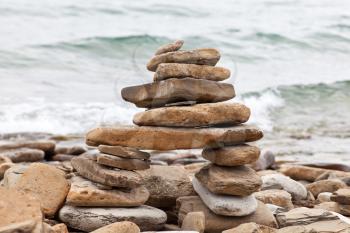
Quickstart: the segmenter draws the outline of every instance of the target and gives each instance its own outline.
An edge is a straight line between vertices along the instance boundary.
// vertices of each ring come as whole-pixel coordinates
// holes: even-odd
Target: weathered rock
[[[272,190],[267,190],[261,191],[254,193],[255,198],[260,201],[266,204],[271,204],[279,206],[287,209],[291,209],[294,207],[292,201],[292,196],[287,192],[283,190],[279,190],[271,189]]]
[[[176,51],[180,49],[184,43],[184,41],[182,40],[177,40],[173,42],[162,46],[158,48],[155,54],[156,55],[162,54],[165,53],[172,52]]]
[[[147,160],[150,158],[150,154],[146,152],[141,151],[134,148],[128,147],[117,146],[99,145],[98,148],[99,151],[103,153],[113,155],[124,158],[135,159],[140,159]]]
[[[15,164],[11,162],[7,163],[1,163],[0,166],[0,179],[1,181],[4,177],[5,172],[10,168],[13,166],[15,166]]]
[[[43,217],[40,207],[40,203],[37,199],[30,195],[13,189],[8,189],[0,186],[0,217],[1,215],[0,221],[0,228],[5,227],[11,224],[16,224],[16,223],[20,224],[27,221],[35,223],[31,224],[34,225],[38,222],[41,222]],[[18,225],[13,228],[18,229]]]
[[[240,226],[230,229],[224,231],[221,233],[276,233],[277,231],[277,229],[271,228],[267,226],[257,224],[253,222],[249,223],[245,223],[240,225]]]
[[[1,155],[10,158],[12,162],[16,163],[21,162],[34,162],[43,160],[45,155],[44,151],[36,149],[24,148],[19,148],[17,149],[13,149],[2,152],[0,152]]]
[[[257,171],[265,170],[271,168],[275,163],[275,155],[270,151],[266,151],[262,152],[258,159],[259,160],[254,161],[253,165],[252,163],[252,168]]]
[[[205,231],[208,232],[218,233],[228,229],[236,227],[244,223],[254,222],[258,224],[267,226],[272,227],[277,227],[276,221],[273,215],[269,209],[262,203],[258,201],[258,207],[256,211],[252,214],[244,217],[238,217],[222,216],[214,214],[213,212],[209,210],[198,196],[189,196],[185,197],[182,197],[177,200],[177,203],[179,211],[179,223],[181,224],[183,220],[187,213],[192,212],[203,212],[205,216]]]
[[[172,78],[184,78],[189,77],[197,79],[204,79],[214,81],[222,81],[230,77],[230,72],[227,68],[203,65],[188,64],[174,63],[163,63],[158,65],[156,72],[154,76],[154,81],[160,81]]]
[[[22,191],[31,195],[40,200],[41,206],[43,213],[47,216],[54,216],[57,211],[63,204],[65,200],[67,194],[69,190],[69,184],[65,178],[65,173],[59,170],[52,166],[40,163],[33,163],[26,169],[12,188]]]
[[[17,165],[12,166],[8,169],[5,171],[3,181],[3,186],[8,188],[11,187],[15,186],[15,185],[24,172],[28,167],[30,165],[19,164],[15,164]]]
[[[234,87],[230,84],[226,83],[221,83],[213,81],[196,79],[191,78],[177,79],[173,78],[158,82],[151,83],[123,88],[121,92],[123,99],[134,104],[138,107],[145,108],[149,108],[162,107],[168,104],[186,101],[194,101],[197,103],[211,103],[220,102],[232,99],[235,95]]]
[[[155,150],[167,150],[186,149],[210,147],[217,147],[238,144],[245,142],[256,141],[263,137],[263,133],[257,128],[245,125],[240,126],[223,128],[204,128],[198,129],[176,128],[154,127],[149,127],[145,126],[141,127],[135,127],[131,126],[108,128],[97,128],[89,132],[86,137],[87,144],[91,146],[96,146],[103,144],[123,146],[127,146],[137,148]]]
[[[259,158],[260,151],[258,147],[252,146],[245,144],[241,145],[231,146],[226,147],[218,148],[211,149],[209,148],[204,149],[202,153],[203,158],[204,158],[210,161],[215,164],[222,166],[235,166],[247,164],[251,163],[255,161]]]
[[[220,57],[220,53],[216,49],[208,48],[202,48],[204,49],[199,49],[188,51],[179,51],[169,52],[154,56],[148,63],[147,65],[147,69],[151,71],[156,71],[157,68],[159,64],[164,63],[180,63],[191,64],[206,65],[215,66],[218,61],[219,61]]]
[[[257,208],[257,202],[254,196],[252,195],[244,197],[231,196],[225,195],[221,195],[212,193],[207,189],[195,178],[192,181],[195,192],[196,191],[208,208],[216,214],[220,215],[229,216],[246,216],[252,214]]]
[[[67,204],[77,206],[83,206],[116,207],[139,206],[144,204],[147,200],[149,196],[149,192],[144,186],[140,186],[135,188],[129,189],[112,189],[112,187],[102,185],[77,176],[71,178],[71,187],[67,197]]]
[[[334,220],[330,221],[323,221],[312,223],[307,225],[299,226],[291,226],[279,229],[277,232],[280,233],[332,233],[349,233],[350,231],[350,225],[340,220]]]
[[[127,221],[122,221],[124,222],[118,222],[110,224],[106,226],[104,226],[96,230],[92,231],[92,233],[140,233],[140,229],[135,223]]]
[[[150,163],[151,162],[138,159],[130,159],[122,158],[117,156],[105,154],[99,154],[97,157],[97,163],[100,164],[121,169],[128,170],[142,170],[149,169],[150,167]]]
[[[293,199],[297,200],[301,199],[305,199],[307,196],[307,191],[305,187],[301,184],[298,182],[293,180],[286,176],[279,174],[269,174],[271,175],[266,175],[261,177],[263,182],[262,189],[262,190],[273,189],[282,189],[286,191],[292,195]]]
[[[180,166],[165,166],[153,165],[149,170],[139,171],[137,172],[142,175],[144,184],[149,191],[150,195],[149,199],[146,204],[157,207],[170,207],[175,205],[176,199],[183,196],[194,195],[195,193],[192,186],[191,182],[184,168]]]
[[[316,196],[320,193],[325,192],[334,192],[339,189],[341,188],[345,188],[346,186],[346,184],[339,180],[334,179],[332,180],[322,180],[314,182],[310,184],[306,185],[307,190],[311,192],[314,196]]]
[[[278,223],[281,228],[283,227],[301,225],[306,225],[317,222],[324,221],[336,220],[339,219],[337,216],[330,212],[325,210],[319,209],[311,209],[304,207],[299,207],[301,208],[297,208],[290,210],[290,211],[277,214],[276,217]]]
[[[330,196],[330,200],[337,202],[341,204],[349,205],[350,203],[350,188],[341,188],[334,192],[333,195]]]
[[[58,224],[57,224],[53,226],[52,225],[52,229],[54,233],[69,233],[66,225],[62,223]]]
[[[340,205],[336,202],[328,201],[330,202],[323,202],[314,206],[315,209],[321,209],[334,212],[339,213],[340,213]]]
[[[190,231],[194,231],[199,233],[203,233],[205,229],[205,216],[203,212],[190,212],[183,218],[181,229],[185,231],[187,230]]]
[[[44,151],[46,155],[49,155],[54,153],[55,146],[55,142],[51,141],[16,141],[18,142],[0,144],[0,151],[4,151],[14,149],[25,148],[36,149]]]
[[[235,125],[243,123],[249,119],[250,111],[246,106],[236,103],[210,103],[208,104],[199,104],[191,106],[180,106],[157,108],[138,113],[134,116],[133,121],[136,125],[143,126],[188,127],[197,127],[221,125]]]
[[[127,188],[132,188],[141,185],[142,179],[140,175],[133,171],[129,171],[116,169],[111,169],[105,166],[101,165],[94,161],[90,159],[79,156],[71,160],[72,165],[77,171],[80,175],[86,178],[95,182],[110,186],[116,187]]]
[[[79,155],[84,153],[88,151],[87,150],[85,147],[81,146],[74,145],[76,146],[59,146],[55,148],[55,154],[59,154],[74,155]]]
[[[144,206],[129,208],[98,208],[76,207],[65,205],[59,212],[59,219],[70,227],[76,229],[87,232],[90,232],[102,227],[116,222],[127,221],[132,222],[136,224],[140,227],[142,231],[157,230],[161,229],[166,221],[167,218],[165,213],[161,210],[148,206]]]
[[[330,192],[322,192],[318,194],[317,199],[318,201],[322,203],[323,202],[330,202],[331,200],[332,193]]]
[[[20,222],[12,223],[11,223],[3,227],[0,227],[0,232],[3,233],[37,233],[42,232],[42,225],[41,221],[29,220]]]
[[[254,192],[258,191],[262,184],[261,178],[258,176],[254,170],[246,166],[226,167],[219,166],[212,164],[203,168],[197,173],[195,175],[202,185],[203,185],[211,192],[217,194],[233,195],[242,196],[248,196]]]

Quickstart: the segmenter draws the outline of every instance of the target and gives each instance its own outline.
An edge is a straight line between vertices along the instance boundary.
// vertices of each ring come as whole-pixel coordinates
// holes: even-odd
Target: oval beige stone
[[[155,55],[163,54],[164,53],[176,51],[180,49],[184,43],[184,41],[182,40],[177,40],[173,42],[162,46],[157,49]]]

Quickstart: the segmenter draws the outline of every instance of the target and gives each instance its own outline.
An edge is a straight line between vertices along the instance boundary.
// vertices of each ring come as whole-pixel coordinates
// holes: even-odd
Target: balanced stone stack
[[[260,153],[258,148],[245,144],[261,139],[264,134],[258,129],[248,125],[242,125],[250,118],[250,110],[245,105],[229,102],[223,102],[235,97],[235,91],[233,85],[221,81],[228,79],[231,72],[225,68],[215,66],[220,58],[220,53],[215,49],[180,50],[184,41],[177,41],[161,47],[147,65],[147,69],[155,72],[153,82],[137,86],[127,87],[121,90],[123,99],[147,110],[134,115],[133,122],[138,126],[125,126],[97,128],[88,133],[86,139],[87,144],[91,146],[106,145],[128,147],[146,150],[168,150],[204,148],[203,157],[209,160],[213,163],[201,170],[193,180],[194,188],[208,207],[216,214],[230,216],[241,216],[248,215],[254,212],[259,204],[251,194],[259,189],[261,181],[254,171],[243,165],[256,161]]]

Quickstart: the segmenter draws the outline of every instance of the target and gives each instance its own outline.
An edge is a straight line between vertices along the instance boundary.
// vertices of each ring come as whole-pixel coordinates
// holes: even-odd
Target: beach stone
[[[330,192],[322,192],[318,194],[317,199],[318,201],[322,203],[323,202],[330,202],[331,200],[332,193]]]
[[[111,128],[97,128],[89,132],[86,136],[86,143],[91,146],[97,146],[103,144],[122,146],[127,146],[141,149],[160,150],[193,149],[197,148],[226,146],[259,140],[263,137],[263,132],[254,127],[246,125],[238,126],[223,128],[202,128],[198,129],[178,128],[154,127],[150,127],[144,126],[140,127],[130,126],[123,126]]]
[[[222,233],[277,233],[277,229],[271,228],[267,226],[257,224],[253,222],[249,223],[246,223],[242,224],[237,227],[223,231]]]
[[[142,181],[141,176],[137,173],[133,171],[122,170],[109,168],[105,166],[98,164],[97,162],[90,159],[79,156],[71,160],[72,165],[77,171],[80,175],[92,181],[106,185],[115,187],[128,188],[133,188],[141,185]]]
[[[50,160],[55,161],[69,161],[75,157],[76,157],[76,155],[64,154],[56,154],[50,158],[52,159]]]
[[[330,196],[330,200],[337,202],[341,204],[350,205],[350,188],[341,188],[337,190],[333,193],[334,194]]]
[[[150,71],[156,71],[157,68],[159,64],[164,63],[182,63],[189,64],[206,65],[215,66],[218,61],[219,61],[220,57],[220,53],[216,49],[210,48],[204,48],[202,49],[197,49],[189,51],[179,51],[169,52],[161,54],[155,56],[149,61],[147,65],[147,69]]]
[[[62,223],[58,224],[57,224],[53,226],[52,225],[52,229],[54,233],[69,233],[69,232],[66,225]]]
[[[157,108],[138,113],[134,116],[133,121],[136,125],[143,126],[187,127],[200,127],[204,126],[227,125],[235,125],[243,123],[249,119],[250,113],[249,108],[241,104],[235,103],[210,103],[208,104],[199,104],[191,106],[180,106]]]
[[[244,197],[231,196],[227,195],[221,195],[212,193],[207,189],[195,178],[193,178],[192,182],[194,190],[196,191],[202,200],[210,210],[219,215],[230,216],[246,216],[253,213],[257,208],[257,202],[254,196],[252,195]]]
[[[215,82],[216,81],[203,80],[190,78],[176,79],[173,78],[162,81],[135,86],[126,87],[122,89],[121,93],[124,100],[133,103],[138,107],[143,108],[151,108],[162,107],[168,104],[187,101],[194,101],[197,103],[214,103],[229,100],[235,97],[235,91],[232,84]]]
[[[277,233],[327,233],[349,233],[350,231],[350,225],[340,220],[334,220],[330,221],[323,221],[312,223],[307,225],[291,226],[278,229]]]
[[[184,43],[184,41],[182,40],[177,40],[173,42],[162,46],[157,49],[155,55],[157,55],[165,53],[172,52],[176,51],[180,49]]]
[[[26,169],[28,168],[29,164],[14,164],[16,165],[12,166],[5,171],[3,181],[3,186],[9,188],[15,186],[15,185]]]
[[[100,164],[121,169],[128,170],[142,170],[149,169],[150,167],[150,163],[149,161],[145,161],[138,159],[129,159],[121,158],[117,156],[105,154],[99,154],[97,157],[97,163]]]
[[[16,183],[10,187],[29,194],[40,200],[42,210],[45,215],[50,217],[54,216],[57,211],[63,204],[65,200],[67,194],[69,190],[69,184],[65,177],[65,173],[52,166],[40,163],[33,163],[28,167],[18,179]]]
[[[176,205],[176,199],[183,196],[187,196],[195,194],[192,184],[184,168],[180,166],[166,166],[152,165],[150,169],[137,172],[143,177],[144,184],[150,193],[150,196],[146,204],[157,207],[170,207]]]
[[[217,194],[221,194],[243,196],[248,196],[254,192],[258,191],[262,184],[261,178],[258,176],[254,170],[246,166],[226,167],[219,166],[212,164],[201,169],[195,176],[201,184],[205,186],[210,192]]]
[[[176,63],[163,63],[158,65],[157,69],[154,75],[154,81],[160,81],[172,78],[184,78],[189,77],[197,79],[202,79],[214,81],[222,81],[230,77],[230,70],[222,67],[209,66],[205,65],[186,64]]]
[[[55,149],[55,154],[59,154],[74,155],[79,155],[84,153],[88,151],[87,150],[85,147],[77,145],[73,145],[75,146],[57,146]]]
[[[101,153],[113,155],[124,158],[131,159],[138,159],[147,160],[150,158],[150,154],[146,152],[141,151],[134,148],[128,147],[116,146],[100,145],[99,144],[98,149]]]
[[[219,148],[205,148],[202,152],[202,156],[213,163],[222,166],[237,166],[251,163],[255,161],[259,158],[260,151],[258,147],[252,146],[245,144],[241,144],[243,145],[230,146]]]
[[[114,189],[109,186],[105,186],[91,181],[79,176],[71,177],[71,185],[70,190],[68,194],[66,203],[70,205],[77,206],[87,206],[112,207],[116,207],[139,206],[144,204],[147,200],[149,196],[149,193],[145,186],[140,186],[135,188],[127,189]]]
[[[31,141],[27,140],[29,141],[18,141],[10,143],[4,143],[0,144],[0,152],[8,150],[10,150],[22,148],[27,148],[40,150],[44,151],[46,155],[50,155],[54,153],[55,146],[56,146],[54,141],[44,141],[46,140],[38,141]]]
[[[9,157],[5,156],[4,156],[0,154],[0,165],[4,163],[11,163],[12,161]]]
[[[239,226],[240,224],[254,222],[258,224],[267,226],[272,227],[277,227],[276,221],[273,215],[266,205],[258,201],[258,205],[257,210],[253,213],[247,216],[242,217],[238,217],[222,216],[214,214],[203,202],[198,196],[185,196],[187,197],[182,197],[177,200],[177,206],[179,210],[179,223],[181,224],[186,215],[191,212],[203,212],[205,216],[205,232],[220,233],[225,230]]]
[[[167,219],[166,214],[162,210],[158,209],[148,206],[143,205],[138,207],[126,208],[119,207],[115,208],[109,207],[111,208],[93,207],[95,208],[81,207],[77,207],[66,205],[59,211],[59,219],[70,227],[81,231],[90,232],[105,226],[116,222],[129,221],[134,223],[140,227],[141,231],[145,231],[156,230],[162,229]]]
[[[25,221],[9,224],[3,227],[0,227],[0,232],[3,233],[36,233],[43,232],[42,226],[43,226],[41,222],[39,221],[32,220],[29,220]]]
[[[14,166],[15,166],[15,164],[11,162],[9,163],[1,163],[0,166],[0,179],[1,181],[4,177],[5,172],[10,168]]]
[[[118,222],[107,225],[93,231],[90,233],[140,233],[140,229],[135,223],[127,221],[122,221],[124,222]]]
[[[270,168],[274,165],[275,165],[275,155],[270,151],[264,151],[255,162],[254,160],[253,163],[251,165],[254,170],[259,171],[266,170]]]
[[[292,195],[287,192],[283,190],[279,190],[271,189],[272,190],[267,190],[256,192],[254,194],[255,198],[260,201],[266,204],[271,204],[279,206],[285,208],[289,210],[294,208],[292,201]]]
[[[34,162],[43,160],[45,155],[44,151],[36,149],[24,148],[20,148],[18,149],[13,149],[2,152],[0,152],[1,155],[10,158],[12,162],[16,163],[23,162]]]
[[[339,213],[340,213],[340,205],[336,202],[329,201],[327,202],[323,202],[314,206],[315,209],[321,209],[334,212]]]
[[[328,221],[340,219],[337,216],[330,212],[326,210],[320,209],[312,209],[304,207],[299,207],[301,208],[297,208],[290,210],[287,212],[280,213],[276,215],[276,219],[280,227],[281,228],[289,226],[303,225],[307,225],[313,223],[323,221]]]
[[[293,199],[298,200],[302,199],[306,199],[307,195],[307,189],[300,183],[288,177],[281,174],[271,174],[269,175],[265,175],[261,177],[263,183],[262,186],[262,190],[273,189],[282,189],[286,191],[291,194]]]
[[[171,164],[177,160],[180,159],[187,158],[191,158],[193,159],[198,157],[196,153],[188,152],[183,152],[171,151],[152,151],[151,154],[152,160],[163,161],[167,163],[167,164]]]
[[[306,185],[307,190],[311,192],[313,195],[317,197],[318,194],[324,192],[334,192],[341,188],[343,188],[347,187],[345,183],[339,180],[334,179],[332,180],[322,180],[314,182],[310,184]]]
[[[0,228],[7,227],[12,224],[20,224],[13,227],[12,225],[13,229],[20,229],[22,226],[26,228],[30,225],[34,225],[42,221],[43,216],[41,211],[40,202],[36,198],[29,194],[21,192],[21,191],[13,189],[9,189],[4,187],[0,187],[0,217],[1,215],[0,222]],[[22,222],[28,222],[23,226]]]
[[[187,214],[186,215],[183,220],[182,223],[181,229],[184,231],[194,231],[200,233],[204,233],[205,227],[205,216],[203,212],[191,212]]]

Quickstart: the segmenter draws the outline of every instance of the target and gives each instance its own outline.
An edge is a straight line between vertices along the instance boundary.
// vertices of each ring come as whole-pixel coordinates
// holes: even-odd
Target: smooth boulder
[[[102,153],[113,155],[124,158],[133,159],[140,159],[147,160],[150,158],[150,154],[146,152],[141,151],[134,148],[128,147],[117,146],[99,145],[98,148],[98,150]]]
[[[97,163],[100,164],[121,169],[128,170],[142,170],[149,169],[150,167],[150,163],[149,161],[145,161],[138,159],[133,159],[119,158],[121,157],[105,154],[99,154],[97,157]]]

